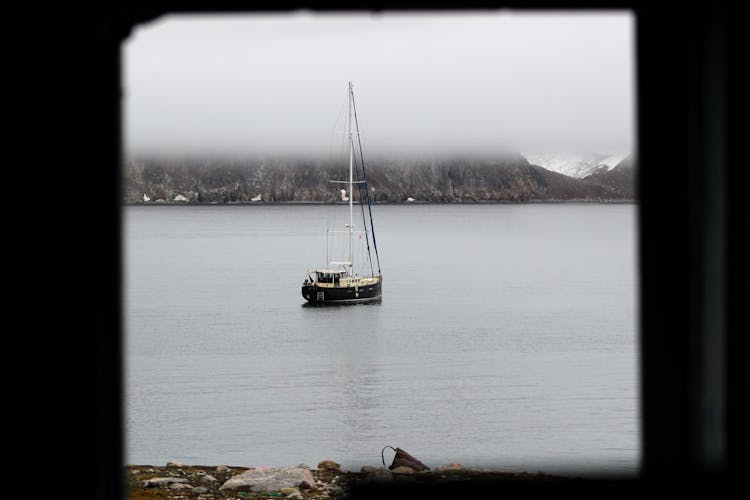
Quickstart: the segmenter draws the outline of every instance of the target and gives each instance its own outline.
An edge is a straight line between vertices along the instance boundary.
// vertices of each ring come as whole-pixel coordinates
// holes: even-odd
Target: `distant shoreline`
[[[626,200],[622,199],[610,200],[571,199],[569,200],[528,200],[524,201],[500,200],[461,201],[447,202],[420,201],[408,202],[377,202],[371,204],[380,206],[393,205],[483,205],[504,204],[513,205],[538,204],[638,204],[638,200]],[[270,206],[293,205],[323,205],[328,206],[349,205],[345,203],[331,203],[320,201],[294,201],[272,202],[252,202],[242,201],[240,202],[164,202],[160,203],[150,202],[122,203],[122,207],[139,206],[217,206]]]

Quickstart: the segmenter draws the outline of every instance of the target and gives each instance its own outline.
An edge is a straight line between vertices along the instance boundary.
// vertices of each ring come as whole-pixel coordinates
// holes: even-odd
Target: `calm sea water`
[[[289,466],[332,458],[346,469],[381,465],[380,451],[385,444],[403,448],[431,467],[457,461],[464,465],[499,469],[594,474],[602,472],[637,474],[640,459],[637,331],[636,206],[623,204],[376,205],[374,215],[384,281],[381,304],[304,308],[300,290],[305,270],[325,262],[325,226],[330,206],[153,206],[124,208],[126,368],[126,463],[162,465],[169,460],[202,465]]]

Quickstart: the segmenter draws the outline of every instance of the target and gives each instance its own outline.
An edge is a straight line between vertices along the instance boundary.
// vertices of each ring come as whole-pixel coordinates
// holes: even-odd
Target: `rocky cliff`
[[[522,155],[509,155],[497,158],[448,157],[429,159],[372,159],[366,166],[372,202],[404,202],[414,200],[418,202],[507,202],[584,200],[591,201],[629,201],[635,199],[634,178],[635,168],[629,158],[610,171],[578,179],[550,171],[529,163]],[[287,159],[180,160],[138,159],[124,164],[123,198],[125,204],[144,203],[177,203],[308,202],[331,203],[336,201],[343,186],[329,181],[348,179],[348,166],[323,160]]]
[[[586,183],[600,186],[606,189],[610,192],[612,197],[616,197],[620,196],[624,198],[636,199],[636,193],[635,184],[636,168],[633,160],[632,155],[625,158],[613,168],[607,171],[600,171],[587,176],[582,179]]]

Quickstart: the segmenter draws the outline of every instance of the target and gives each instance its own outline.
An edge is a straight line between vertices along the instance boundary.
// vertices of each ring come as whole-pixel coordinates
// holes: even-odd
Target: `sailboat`
[[[373,223],[370,190],[367,180],[354,98],[352,82],[348,82],[347,107],[349,180],[331,180],[331,183],[348,184],[348,190],[341,189],[341,201],[348,201],[348,222],[343,230],[327,230],[327,245],[332,233],[345,235],[348,239],[348,258],[344,260],[328,260],[326,267],[308,270],[301,290],[303,298],[310,303],[322,304],[327,303],[344,303],[376,301],[382,299],[382,276]],[[354,237],[356,233],[358,242],[363,242],[366,246],[367,261],[361,263],[366,269],[363,273],[358,272],[355,267]],[[355,231],[354,208],[354,186],[357,186],[362,217],[362,229]],[[355,136],[359,154],[355,156]],[[369,220],[365,215],[364,206],[366,202]],[[376,255],[373,263],[371,247]],[[355,169],[358,177],[355,181]]]

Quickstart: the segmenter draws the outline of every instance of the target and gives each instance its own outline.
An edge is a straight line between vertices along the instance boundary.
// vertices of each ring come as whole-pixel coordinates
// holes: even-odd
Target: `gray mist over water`
[[[145,206],[124,208],[126,368],[126,463],[163,465],[169,460],[201,465],[292,466],[331,458],[350,470],[379,465],[383,445],[400,446],[431,467],[449,463],[523,471],[636,474],[639,462],[636,236],[636,206],[625,204],[495,204],[487,205],[379,205],[373,208],[384,281],[381,304],[316,308],[304,307],[300,289],[305,271],[325,261],[325,226],[333,207],[305,205],[199,206]]]
[[[525,13],[502,11],[482,11],[470,13],[313,14],[309,13],[220,16],[171,15],[136,28],[124,47],[124,104],[126,152],[131,156],[142,154],[210,155],[242,154],[327,155],[343,127],[347,81],[353,81],[367,154],[493,153],[503,150],[546,152],[633,151],[634,103],[633,15],[628,12],[584,13]]]

